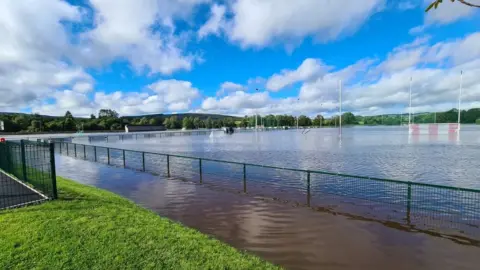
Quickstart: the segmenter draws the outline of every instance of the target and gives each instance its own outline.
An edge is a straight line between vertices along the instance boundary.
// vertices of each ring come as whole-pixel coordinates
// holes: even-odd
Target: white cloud
[[[199,38],[201,39],[211,34],[215,35],[219,35],[221,30],[225,27],[226,23],[225,19],[226,7],[222,5],[220,5],[215,4],[211,6],[211,16],[207,22],[199,29],[198,34]]]
[[[225,97],[218,99],[211,97],[206,98],[203,102],[201,106],[202,110],[221,110],[229,112],[236,111],[242,109],[249,109],[260,108],[266,105],[270,100],[268,92],[251,93],[247,93],[243,91],[237,91]]]
[[[187,81],[169,80],[160,80],[150,85],[144,92],[127,92],[117,91],[110,93],[99,91],[93,93],[93,98],[90,97],[89,91],[85,91],[89,85],[85,84],[80,86],[76,84],[77,89],[69,90],[61,90],[57,91],[50,96],[53,100],[53,102],[32,105],[32,111],[53,115],[63,115],[68,109],[75,116],[88,117],[91,113],[96,114],[100,109],[105,108],[114,109],[121,115],[136,115],[143,114],[162,113],[168,111],[186,111],[190,109],[193,101],[199,97],[199,90],[193,87],[191,83]]]
[[[245,90],[246,87],[242,85],[236,83],[230,82],[227,81],[222,84],[220,90],[217,91],[217,96],[220,96],[226,93]]]
[[[425,45],[429,42],[429,37],[421,37],[416,39],[411,43],[410,43],[394,48],[393,52],[389,53],[386,60],[378,66],[380,72],[385,72],[389,73],[405,69],[416,65],[424,60],[423,58],[424,54],[428,51],[428,47]]]
[[[199,111],[204,112],[230,113],[237,115],[242,115],[258,113],[263,114],[273,113],[278,114],[286,113],[295,115],[304,114],[312,116],[320,113],[328,116],[337,113],[339,104],[338,81],[342,80],[344,84],[343,91],[343,110],[366,115],[405,112],[408,106],[410,77],[412,79],[413,107],[416,112],[435,110],[445,110],[456,107],[460,78],[460,71],[464,70],[463,83],[462,108],[466,109],[478,106],[480,98],[480,52],[476,46],[480,41],[480,32],[469,35],[461,39],[431,44],[428,37],[422,37],[396,48],[381,62],[369,59],[363,59],[352,65],[339,69],[335,69],[314,80],[289,80],[302,83],[298,97],[272,98],[265,92],[251,94],[241,91],[233,93],[219,99],[211,97],[205,99]]]
[[[322,77],[317,79],[318,80],[303,83],[300,89],[299,98],[306,101],[311,100],[309,101],[315,100],[321,103],[330,100],[338,100],[338,92],[340,79],[343,84],[348,84],[356,78],[358,74],[365,74],[366,70],[373,64],[373,60],[364,59],[366,60],[361,60],[354,64],[346,67],[342,69],[326,74]]]
[[[83,35],[83,47],[81,56],[83,60],[91,64],[98,64],[111,61],[118,58],[128,60],[137,71],[148,70],[152,73],[170,74],[178,70],[190,70],[197,57],[193,55],[184,53],[180,45],[184,41],[175,32],[173,21],[178,18],[184,18],[190,14],[197,5],[208,1],[206,0],[192,0],[186,1],[182,0],[168,1],[144,0],[140,1],[132,0],[111,1],[107,0],[90,0],[95,12],[95,28]]]
[[[426,26],[424,25],[421,25],[414,27],[409,30],[409,34],[412,35],[417,35],[422,33],[426,28]]]
[[[293,1],[287,0],[235,0],[230,6],[231,19],[222,23],[231,41],[240,43],[241,47],[264,47],[279,40],[284,41],[290,45],[299,43],[305,36],[312,36],[323,42],[337,39],[341,36],[350,34],[357,30],[372,14],[382,8],[385,2],[384,0],[364,0],[360,1],[340,0],[332,1],[302,0]]]
[[[397,8],[403,11],[406,10],[408,10],[416,8],[418,5],[419,4],[414,1],[403,1],[399,3],[398,2]]]
[[[72,90],[78,92],[82,93],[86,93],[92,91],[93,89],[93,84],[89,82],[81,82],[74,84]]]
[[[56,88],[70,85],[76,82],[88,82],[92,79],[82,68],[68,63],[63,60],[72,50],[69,41],[69,37],[61,22],[78,22],[81,18],[81,10],[62,1],[52,0],[40,1],[26,1],[4,0],[0,12],[0,110],[15,108],[18,110],[40,101],[55,92]]]
[[[200,93],[198,89],[192,86],[192,83],[187,81],[173,80],[161,80],[149,85],[149,88],[155,92],[164,99],[165,103],[170,104],[169,110],[185,110],[189,108],[193,101],[199,97]]]
[[[309,58],[304,60],[300,66],[295,70],[284,70],[279,74],[275,74],[271,76],[268,80],[266,84],[267,89],[273,91],[278,91],[286,87],[301,81],[308,81],[316,79],[326,73],[330,68],[324,64],[321,60]]]

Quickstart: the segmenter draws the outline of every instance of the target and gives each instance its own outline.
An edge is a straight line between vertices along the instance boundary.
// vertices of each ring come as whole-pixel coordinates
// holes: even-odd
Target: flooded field
[[[211,235],[236,247],[258,255],[272,262],[291,269],[476,269],[480,263],[478,243],[453,239],[447,236],[429,234],[393,223],[350,216],[336,215],[303,207],[298,207],[237,193],[227,192],[188,182],[160,177],[148,174],[57,155],[57,174],[70,178],[85,184],[92,185],[118,193],[164,216]]]
[[[459,136],[446,134],[430,135],[409,135],[406,127],[360,127],[344,128],[342,138],[338,138],[338,129],[328,128],[311,130],[306,134],[301,130],[238,133],[226,135],[221,132],[212,132],[210,136],[177,136],[157,138],[140,138],[121,141],[118,136],[109,137],[109,141],[105,142],[103,138],[92,140],[92,144],[142,151],[177,154],[241,162],[311,170],[319,170],[374,177],[394,179],[469,188],[480,188],[480,168],[478,159],[480,151],[480,127],[464,125]],[[74,142],[89,143],[86,138],[76,138]]]

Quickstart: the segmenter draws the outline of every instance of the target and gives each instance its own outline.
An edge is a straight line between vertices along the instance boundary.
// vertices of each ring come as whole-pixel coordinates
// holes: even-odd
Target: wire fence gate
[[[57,195],[54,148],[54,143],[35,142],[24,140],[19,141],[8,141],[0,143],[0,209],[12,208],[51,199],[56,199]]]
[[[342,212],[356,212],[357,208],[367,208],[375,216],[382,212],[390,219],[400,220],[407,225],[423,225],[427,227],[437,227],[439,222],[449,224],[448,228],[464,231],[471,231],[480,234],[480,190],[413,182],[352,175],[320,171],[287,168],[179,155],[148,152],[64,142],[55,142],[55,151],[63,155],[119,167],[127,168],[200,183],[268,197],[283,201],[293,202],[303,205]],[[343,203],[331,205],[339,200]]]

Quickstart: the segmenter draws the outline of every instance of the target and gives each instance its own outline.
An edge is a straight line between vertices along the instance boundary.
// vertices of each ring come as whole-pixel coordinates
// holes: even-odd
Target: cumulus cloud
[[[200,96],[200,92],[197,88],[193,87],[191,82],[185,81],[176,80],[172,79],[173,80],[161,80],[149,85],[149,88],[155,92],[164,99],[165,103],[170,104],[169,110],[179,111],[177,110],[185,110],[189,108],[192,102]]]
[[[367,20],[370,15],[382,8],[385,2],[384,0],[371,0],[355,1],[345,0],[327,1],[307,0],[292,1],[288,0],[236,0],[231,2],[228,11],[230,15],[228,20],[224,18],[222,10],[217,9],[216,13],[212,12],[207,28],[201,29],[201,35],[204,36],[209,33],[218,34],[219,30],[224,29],[230,40],[238,43],[243,47],[263,47],[273,43],[278,39],[287,41],[291,45],[300,42],[304,37],[311,36],[322,42],[334,40],[341,36],[353,33]]]
[[[176,30],[174,20],[188,20],[195,8],[202,4],[211,2],[208,0],[144,0],[140,1],[124,0],[119,1],[93,0],[87,2],[88,7],[80,7],[66,1],[56,0],[35,1],[31,0],[20,1],[4,0],[0,12],[0,80],[0,110],[11,110],[18,111],[23,108],[43,106],[47,111],[53,111],[55,105],[44,103],[45,99],[52,98],[60,103],[73,96],[79,97],[94,90],[94,79],[86,72],[86,68],[106,65],[116,60],[123,60],[129,62],[132,68],[139,72],[170,74],[179,70],[190,70],[194,62],[200,59],[196,55],[184,53],[183,46],[185,42],[183,33]],[[183,105],[178,102],[173,107],[180,108],[191,103],[187,100]],[[70,31],[73,27],[81,31]]]
[[[219,35],[221,30],[223,30],[226,24],[225,15],[226,11],[226,7],[222,5],[219,5],[215,4],[211,6],[210,17],[206,23],[199,29],[198,34],[199,38],[201,39],[211,34],[215,35]]]
[[[480,32],[471,34],[460,39],[431,44],[427,37],[419,38],[410,43],[397,47],[381,62],[373,59],[363,59],[351,65],[341,68],[335,68],[314,80],[303,79],[287,80],[301,83],[298,97],[272,98],[265,92],[259,93],[255,96],[241,91],[230,94],[220,99],[211,97],[205,99],[200,111],[226,112],[241,115],[258,113],[265,114],[273,113],[278,114],[286,113],[314,115],[319,113],[329,116],[338,112],[339,102],[339,81],[344,82],[342,107],[346,110],[365,115],[406,112],[408,105],[410,80],[412,77],[412,105],[415,112],[438,110],[445,110],[456,107],[460,80],[460,71],[464,71],[463,82],[462,108],[466,109],[477,106],[480,99],[480,68],[479,51],[475,45],[479,42]],[[284,74],[291,74],[295,71],[289,71]]]
[[[82,68],[63,61],[64,57],[69,55],[72,49],[69,43],[69,37],[61,22],[78,22],[81,18],[81,10],[62,1],[52,0],[40,1],[24,1],[4,0],[0,12],[0,102],[0,111],[9,108],[22,108],[39,101],[52,94],[56,88],[70,85],[76,82],[91,82],[91,77]]]
[[[323,64],[322,60],[309,58],[304,60],[300,66],[295,70],[284,70],[280,72],[282,73],[272,75],[268,80],[266,84],[267,89],[273,91],[278,91],[286,87],[301,81],[308,81],[313,80],[321,76],[327,72],[331,68]]]
[[[206,98],[203,102],[201,106],[202,109],[207,111],[211,110],[215,111],[219,111],[232,112],[244,109],[249,109],[260,108],[266,105],[271,100],[269,96],[268,92],[251,93],[247,93],[243,91],[237,91],[225,97],[219,99],[211,97]]]
[[[157,95],[153,95],[143,92],[130,92],[126,93],[118,91],[112,93],[96,92],[92,100],[86,93],[77,92],[70,90],[58,91],[52,95],[53,103],[36,105],[32,107],[32,111],[50,115],[64,115],[67,110],[77,117],[87,117],[91,114],[97,114],[100,109],[109,108],[115,109],[121,115],[135,115],[156,113],[161,112],[166,109],[166,105],[163,99]]]
[[[246,87],[240,84],[235,83],[227,81],[227,82],[222,83],[220,90],[217,91],[217,96],[220,96],[226,93],[245,90]]]
[[[174,34],[175,28],[173,23],[174,19],[183,18],[190,14],[197,5],[207,2],[207,0],[192,0],[188,1],[180,0],[165,1],[145,0],[140,1],[132,0],[111,1],[107,0],[90,0],[91,4],[94,10],[95,22],[94,28],[83,34],[83,46],[81,58],[89,64],[99,64],[117,59],[127,59],[137,71],[147,70],[152,73],[171,74],[178,70],[190,70],[197,57],[190,54],[185,54],[181,47],[182,39]]]

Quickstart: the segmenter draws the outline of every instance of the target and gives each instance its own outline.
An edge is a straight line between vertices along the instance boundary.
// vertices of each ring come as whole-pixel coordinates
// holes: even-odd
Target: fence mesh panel
[[[428,227],[440,223],[458,224],[453,227],[463,230],[473,228],[480,233],[480,190],[469,189],[402,181],[332,173],[328,172],[292,169],[183,156],[135,151],[105,147],[79,145],[76,151],[76,157],[121,167],[150,172],[156,174],[249,193],[274,198],[279,200],[342,213],[357,213],[361,215],[404,222]],[[56,143],[62,145],[58,152],[64,155],[75,156],[75,145],[71,143]],[[12,146],[10,158],[18,160],[21,156],[18,147]],[[164,133],[163,136],[174,136],[176,133]]]
[[[54,148],[53,144],[40,142],[26,141],[22,141],[18,142],[10,141],[0,143],[0,209],[18,206],[47,199],[53,199],[57,197],[54,155]]]

